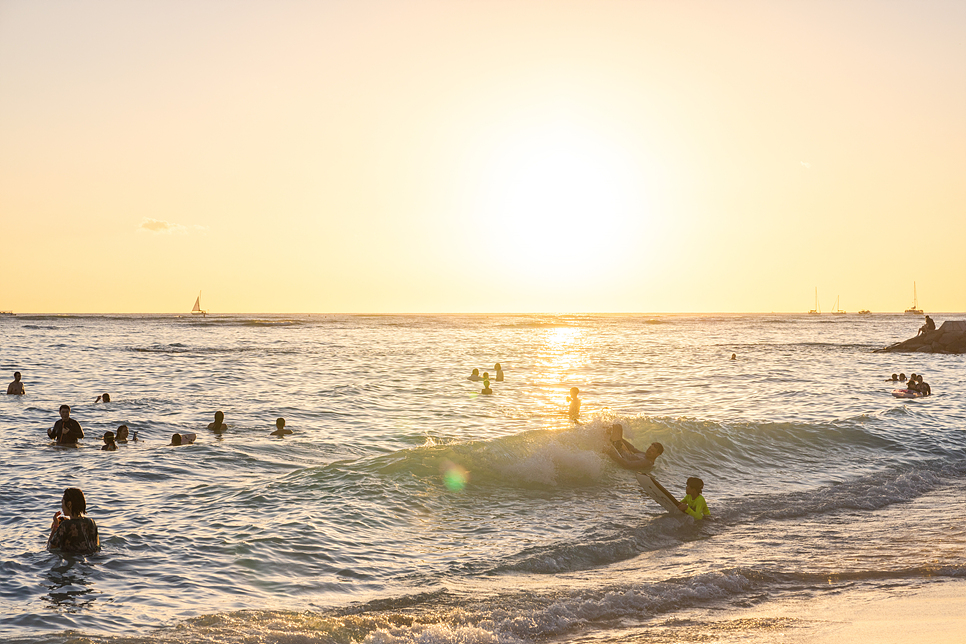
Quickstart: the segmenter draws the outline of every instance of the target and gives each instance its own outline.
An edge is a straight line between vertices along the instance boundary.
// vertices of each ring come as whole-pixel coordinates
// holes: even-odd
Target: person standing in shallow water
[[[495,381],[500,382],[504,381],[504,376],[502,368],[500,363],[495,363]]]
[[[70,409],[69,405],[63,404],[59,410],[62,419],[55,422],[54,426],[47,431],[48,437],[55,440],[60,445],[66,445],[71,444],[76,445],[78,440],[84,437],[84,433],[81,427],[77,421],[70,417]]]
[[[222,411],[216,411],[214,418],[214,422],[209,424],[206,429],[212,430],[218,432],[226,431],[228,429],[227,424],[223,423],[225,416]]]
[[[567,397],[567,401],[570,402],[568,413],[570,420],[576,422],[579,417],[581,402],[578,397],[579,393],[579,389],[573,386],[570,390],[570,396]]]
[[[23,383],[21,381],[21,373],[18,371],[14,373],[14,380],[8,385],[6,393],[9,395],[25,395],[25,391]]]
[[[61,511],[57,511],[53,518],[47,545],[48,549],[80,554],[89,554],[100,550],[99,538],[96,524],[93,520],[85,516],[86,510],[86,500],[82,491],[78,488],[66,488],[62,500]]]

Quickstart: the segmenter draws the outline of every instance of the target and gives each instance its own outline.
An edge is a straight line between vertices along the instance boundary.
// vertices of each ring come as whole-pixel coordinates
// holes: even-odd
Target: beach
[[[918,320],[896,315],[822,317],[777,315],[570,315],[416,316],[228,315],[8,316],[0,321],[7,344],[0,370],[22,372],[27,394],[0,399],[1,470],[0,642],[316,642],[859,642],[958,641],[966,597],[966,398],[959,387],[963,355],[872,353],[914,333]],[[627,439],[641,449],[656,441],[666,448],[651,473],[675,495],[683,496],[686,477],[702,477],[711,519],[674,518],[643,494],[634,476],[606,457],[606,430],[617,421]],[[81,487],[102,540],[100,553],[81,556],[50,552],[45,547],[51,517],[66,487]],[[86,433],[79,449],[52,448],[46,433],[65,402]],[[921,400],[896,400],[892,372],[923,373],[934,394]],[[498,361],[507,376],[486,397],[468,376],[473,368],[491,372]],[[102,452],[100,436],[124,423],[140,439]],[[566,396],[575,385],[582,401],[578,424],[568,420]],[[220,434],[204,429],[220,409],[229,428]],[[192,445],[170,446],[173,433],[198,433]],[[278,416],[294,434],[271,437]]]

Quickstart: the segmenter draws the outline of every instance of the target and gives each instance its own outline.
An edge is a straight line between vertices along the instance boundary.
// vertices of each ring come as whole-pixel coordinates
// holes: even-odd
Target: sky
[[[817,288],[821,309],[900,311],[912,305],[914,284],[922,309],[966,312],[966,2],[956,1],[504,1],[65,1],[0,0],[0,256],[4,264],[0,310],[46,313],[187,313],[198,294],[211,313],[803,312],[813,308]]]

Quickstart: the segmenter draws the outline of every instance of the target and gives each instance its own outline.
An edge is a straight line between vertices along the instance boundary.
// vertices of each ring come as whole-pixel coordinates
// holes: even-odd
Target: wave
[[[755,605],[764,595],[780,601],[784,596],[801,596],[802,587],[811,595],[842,592],[842,588],[859,583],[913,582],[941,577],[966,578],[966,569],[961,566],[936,567],[926,566],[886,572],[873,570],[840,575],[787,573],[779,570],[741,567],[654,582],[601,585],[566,583],[554,588],[517,591],[500,588],[479,587],[461,591],[439,587],[428,592],[391,596],[341,608],[328,608],[312,603],[292,609],[250,610],[203,615],[142,635],[123,637],[84,637],[92,644],[122,641],[126,644],[157,644],[191,642],[218,642],[222,644],[243,644],[253,641],[310,641],[324,643],[358,642],[365,644],[518,644],[584,636],[605,641],[638,640],[649,633],[664,642],[668,626],[701,630],[699,637],[675,637],[674,641],[706,641],[709,631],[725,630],[733,637],[738,630],[752,636],[779,626],[785,628],[798,624],[798,619],[758,618],[746,624],[725,618],[702,618],[700,609]],[[674,619],[673,614],[684,611],[690,616],[686,620]],[[47,642],[46,638],[37,637],[33,642]]]

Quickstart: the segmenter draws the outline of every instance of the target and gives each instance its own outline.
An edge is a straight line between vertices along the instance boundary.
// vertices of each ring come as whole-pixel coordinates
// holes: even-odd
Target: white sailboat
[[[911,308],[905,310],[905,314],[919,315],[923,315],[923,310],[918,308],[918,305],[916,289],[916,284],[914,281],[914,300],[913,304]]]
[[[815,309],[808,311],[808,314],[817,315],[821,314],[817,293],[817,286],[815,289]]]
[[[196,315],[200,314],[205,318],[207,314],[207,311],[200,308],[200,290],[197,298],[191,311],[192,315]]]
[[[839,309],[839,297],[841,296],[837,296],[835,307],[831,312],[832,314],[837,315],[845,315],[847,311]]]

